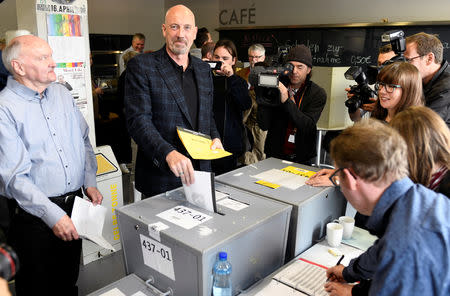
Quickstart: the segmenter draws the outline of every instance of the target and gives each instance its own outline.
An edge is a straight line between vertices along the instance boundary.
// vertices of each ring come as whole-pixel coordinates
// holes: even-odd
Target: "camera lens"
[[[19,265],[18,257],[17,255],[11,247],[4,244],[0,244],[0,277],[8,281],[17,273]]]

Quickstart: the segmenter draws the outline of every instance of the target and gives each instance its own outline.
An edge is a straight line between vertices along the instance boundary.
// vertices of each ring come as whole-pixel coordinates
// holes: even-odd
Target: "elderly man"
[[[331,144],[331,155],[335,162],[337,170],[330,178],[333,183],[339,186],[345,197],[358,212],[370,216],[366,226],[380,238],[364,253],[350,262],[349,266],[338,265],[327,270],[327,275],[331,281],[325,285],[325,289],[332,295],[379,295],[450,295],[450,267],[448,263],[450,256],[450,219],[448,215],[450,208],[450,200],[445,196],[414,183],[408,178],[407,147],[402,137],[391,127],[369,118],[345,130]],[[361,266],[369,266],[360,262],[369,262],[372,270],[360,269]],[[357,285],[349,285],[341,282],[351,282],[362,281]]]
[[[82,196],[81,187],[94,204],[100,204],[103,198],[96,188],[96,160],[88,136],[88,127],[69,92],[64,86],[52,82],[56,80],[54,69],[56,65],[52,58],[52,50],[44,40],[31,35],[14,38],[3,52],[3,61],[8,70],[13,76],[8,77],[7,87],[0,93],[0,171],[0,194],[15,200],[17,204],[8,239],[20,258],[21,268],[16,277],[16,287],[17,295],[32,295],[38,292],[48,295],[77,295],[76,283],[78,275],[81,246],[81,241],[70,217],[75,196]]]
[[[257,122],[257,105],[255,92],[252,86],[249,84],[249,94],[252,100],[252,104],[251,108],[245,111],[243,120],[246,127],[251,133],[253,139],[253,143],[251,151],[246,151],[244,155],[241,158],[241,162],[247,165],[260,161],[266,158],[264,151],[264,147],[267,131],[261,130]],[[264,62],[265,58],[265,48],[260,44],[252,44],[248,50],[248,57],[250,66],[242,69],[236,73],[247,81],[251,70],[257,62]]]
[[[206,160],[194,161],[189,158],[187,152],[177,134],[177,126],[196,131],[209,136],[213,139],[212,149],[223,148],[214,122],[212,109],[213,99],[213,92],[212,75],[208,64],[203,62],[199,59],[189,55],[189,49],[196,35],[195,19],[191,10],[182,5],[176,5],[167,11],[162,29],[166,44],[158,51],[151,53],[138,55],[128,63],[125,85],[125,106],[128,129],[132,137],[138,145],[138,152],[136,164],[136,188],[147,197],[181,186],[182,182],[188,185],[194,182],[194,169],[206,171],[211,170],[211,162]]]
[[[404,55],[408,62],[417,67],[422,77],[425,100],[425,105],[433,110],[440,115],[450,128],[450,68],[447,61],[443,59],[443,46],[440,40],[434,35],[422,32],[406,37],[406,50]]]
[[[139,53],[142,53],[144,49],[145,45],[145,35],[141,33],[135,33],[133,36],[132,40],[132,44],[128,49],[124,50],[120,56],[119,57],[119,72],[120,70],[119,76],[125,69],[124,61],[123,59],[124,55],[131,51],[135,51]]]
[[[310,164],[312,159],[315,155],[316,139],[316,125],[326,102],[326,93],[324,89],[310,80],[312,67],[312,57],[309,48],[304,45],[298,45],[290,50],[285,60],[293,65],[293,70],[289,77],[283,77],[278,89],[273,89],[265,90],[260,87],[256,88],[256,96],[258,103],[258,124],[262,130],[268,130],[267,137],[265,143],[265,152],[268,157],[275,157],[300,163]]]

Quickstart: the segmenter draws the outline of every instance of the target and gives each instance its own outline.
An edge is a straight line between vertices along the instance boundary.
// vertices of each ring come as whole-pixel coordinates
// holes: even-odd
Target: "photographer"
[[[377,99],[378,98],[374,97],[369,99],[373,102],[364,104],[354,112],[349,111],[349,115],[352,121],[358,121],[367,114],[367,117],[371,117],[369,112],[373,112],[375,108]],[[396,55],[392,48],[391,44],[387,44],[379,48],[379,52],[377,60],[377,66],[380,67],[384,65],[386,61],[388,61]],[[350,98],[354,95],[349,93],[350,89],[351,88],[347,88],[347,97]]]
[[[323,88],[322,88],[310,80],[312,64],[312,58],[310,50],[304,44],[291,48],[286,59],[288,63],[292,64],[294,68],[289,77],[282,77],[278,89],[266,89],[259,87],[255,88],[258,105],[258,124],[262,130],[268,130],[265,146],[265,152],[268,157],[274,157],[304,163],[310,163],[310,160],[315,156],[316,138],[316,124],[326,103],[326,94]]]
[[[220,159],[212,161],[212,166],[213,172],[217,175],[233,170],[237,167],[238,159],[248,148],[246,144],[247,136],[243,122],[243,112],[251,107],[252,102],[248,93],[248,89],[246,81],[235,74],[234,66],[237,60],[237,51],[233,42],[229,40],[219,40],[216,44],[214,51],[213,60],[222,62],[220,70],[215,70],[213,79],[214,85],[214,97],[213,108],[214,116],[217,128],[221,137],[224,149],[234,154],[233,155]]]
[[[421,77],[417,69],[408,63],[404,62],[396,62],[384,67],[377,76],[376,88],[379,99],[376,101],[374,110],[371,115],[371,118],[378,119],[388,123],[396,114],[411,106],[419,106],[423,105],[423,99]],[[332,186],[329,178],[334,172],[334,170],[328,169],[322,169],[305,182],[312,186]],[[358,226],[363,226],[361,221]]]
[[[425,105],[433,110],[440,115],[450,128],[450,68],[447,61],[443,59],[443,46],[441,42],[436,36],[422,32],[413,35],[406,38],[406,50],[404,54],[408,62],[417,67],[422,77],[423,83],[423,88],[425,99]]]

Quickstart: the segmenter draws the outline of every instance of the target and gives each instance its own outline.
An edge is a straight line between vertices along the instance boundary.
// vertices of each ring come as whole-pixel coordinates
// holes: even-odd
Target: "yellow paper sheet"
[[[222,149],[218,149],[212,150],[210,149],[212,142],[209,136],[189,130],[183,128],[177,127],[177,131],[180,138],[183,144],[190,155],[194,159],[209,160],[223,158],[232,154]]]
[[[317,172],[307,170],[292,166],[289,166],[282,169],[280,170],[291,173],[305,177],[309,178]]]

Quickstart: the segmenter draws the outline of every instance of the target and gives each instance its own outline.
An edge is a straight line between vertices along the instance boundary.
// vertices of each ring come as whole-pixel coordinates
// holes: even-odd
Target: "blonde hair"
[[[410,177],[415,183],[419,183],[428,186],[432,175],[435,169],[437,164],[441,164],[450,169],[450,132],[446,124],[440,116],[432,110],[426,107],[418,106],[410,107],[396,115],[391,122],[391,126],[399,132],[407,143],[408,148],[408,155],[409,173]]]
[[[346,129],[337,137],[331,142],[331,156],[339,168],[352,168],[356,175],[369,182],[378,183],[383,183],[392,182],[408,175],[408,166],[406,158],[407,154],[407,147],[405,142],[398,132],[386,124],[374,119],[363,120]]]

